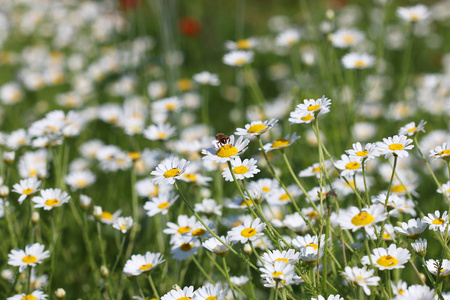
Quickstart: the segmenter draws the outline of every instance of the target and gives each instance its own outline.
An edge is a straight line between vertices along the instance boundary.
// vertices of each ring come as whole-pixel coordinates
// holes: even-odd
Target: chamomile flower
[[[119,217],[122,212],[122,210],[120,209],[111,214],[110,212],[102,210],[101,214],[100,215],[100,222],[104,224],[113,224],[115,220]]]
[[[422,285],[412,285],[408,287],[408,288],[401,297],[397,297],[400,299],[417,300],[431,300],[436,299],[434,295],[435,295],[435,293],[434,289],[430,289],[430,287]]]
[[[330,111],[329,107],[331,104],[331,100],[323,96],[317,100],[311,99],[305,99],[302,103],[297,105],[296,109],[292,112],[290,114],[289,122],[292,124],[309,123],[318,117],[329,112]]]
[[[194,298],[194,289],[193,285],[188,287],[184,287],[183,289],[176,289],[172,290],[166,294],[161,297],[161,300],[193,300]]]
[[[46,300],[48,296],[43,292],[40,290],[35,290],[30,294],[26,294],[24,293],[15,295],[11,297],[9,297],[5,300]]]
[[[348,150],[344,151],[350,156],[350,158],[370,159],[374,159],[374,158],[379,156],[378,146],[374,143],[368,143],[363,147],[361,143],[357,142],[352,145],[353,149]]]
[[[253,49],[257,46],[258,42],[259,41],[255,38],[248,38],[244,39],[241,39],[235,42],[233,41],[227,41],[225,44],[226,48],[229,50],[249,50]]]
[[[380,205],[372,205],[372,206],[360,209],[353,206],[348,209],[344,212],[339,215],[338,222],[342,229],[346,229],[354,231],[367,226],[371,226],[386,219],[387,215],[384,211],[384,206]]]
[[[189,162],[184,159],[180,160],[177,156],[163,160],[156,168],[155,170],[150,173],[155,176],[154,181],[155,185],[159,185],[162,183],[170,184],[174,184],[175,180],[179,179],[181,175],[186,169],[189,164]]]
[[[296,29],[287,29],[279,34],[276,38],[275,41],[276,45],[283,47],[291,47],[299,42],[301,37],[300,31]]]
[[[397,16],[404,20],[408,22],[420,22],[426,20],[431,14],[429,10],[425,5],[419,4],[414,6],[408,7],[399,7],[396,12]]]
[[[37,243],[33,243],[35,244],[30,244],[26,245],[25,250],[19,249],[11,250],[11,253],[7,255],[9,256],[8,264],[14,266],[19,266],[19,272],[23,272],[27,266],[34,267],[38,264],[42,263],[42,260],[49,257],[50,253],[48,250],[44,251],[45,247],[44,245]]]
[[[290,230],[298,234],[305,234],[309,228],[306,222],[297,211],[292,214],[284,216],[283,224]]]
[[[436,146],[434,149],[430,150],[430,154],[429,157],[434,157],[434,160],[436,160],[440,158],[445,160],[448,161],[450,160],[450,143],[443,142],[442,146]]]
[[[282,261],[288,264],[294,265],[298,262],[299,258],[299,253],[293,249],[288,249],[290,250],[282,250],[284,251],[277,250],[269,251],[261,255],[261,258],[264,264],[265,265],[270,264],[274,264],[279,261]]]
[[[168,213],[169,209],[175,202],[178,198],[179,196],[174,194],[172,191],[166,191],[161,193],[157,196],[156,197],[152,197],[150,201],[145,202],[144,207],[143,207],[146,211],[147,215],[151,217],[159,213],[163,214],[161,215],[165,215]]]
[[[130,228],[134,225],[134,222],[132,217],[117,217],[119,218],[115,219],[112,225],[113,227],[114,228],[120,231],[125,234],[126,233],[128,232]]]
[[[300,172],[298,175],[300,177],[310,177],[314,176],[319,179],[320,179],[320,170],[322,167],[322,172],[324,171],[323,169],[325,168],[329,169],[332,165],[332,164],[329,160],[325,160],[321,167],[320,163],[315,163],[307,168],[301,171]]]
[[[274,150],[283,150],[291,145],[301,137],[299,136],[294,132],[291,136],[291,134],[286,135],[284,138],[278,139],[274,141],[263,146],[264,150],[267,152]]]
[[[261,121],[254,121],[249,124],[245,124],[245,128],[237,128],[235,135],[241,136],[242,135],[246,137],[247,138],[255,136],[258,136],[266,132],[277,124],[278,120],[279,119],[269,119],[271,120]]]
[[[240,67],[244,65],[252,62],[253,60],[254,53],[251,51],[246,51],[236,50],[238,51],[233,51],[224,55],[223,59],[223,63],[227,64],[225,65]]]
[[[254,242],[265,234],[263,232],[267,224],[261,222],[259,218],[254,219],[253,221],[249,220],[246,220],[243,225],[238,226],[231,229],[228,233],[230,241],[242,242],[240,243],[244,244],[250,241]]]
[[[65,192],[60,189],[55,189],[51,188],[49,189],[41,190],[40,193],[41,196],[36,196],[32,198],[32,201],[37,204],[34,205],[35,208],[44,208],[44,210],[50,210],[54,208],[59,207],[63,204],[68,202],[71,198],[72,197]]]
[[[228,247],[223,244],[218,240],[214,237],[204,241],[202,244],[203,247],[212,252],[216,254],[221,256],[225,255],[230,251]],[[232,245],[232,243],[229,238],[230,237],[221,236],[220,239],[228,245]]]
[[[417,239],[425,230],[428,226],[428,224],[424,222],[419,218],[417,219],[409,219],[407,223],[403,222],[401,223],[401,227],[395,226],[397,227],[394,227],[396,231],[412,239]]]
[[[342,63],[346,69],[364,69],[372,67],[375,65],[375,57],[371,55],[364,53],[360,53],[352,52],[347,54],[342,57]]]
[[[296,248],[300,250],[300,256],[302,256],[302,252],[307,248],[311,248],[306,250],[314,250],[317,256],[317,254],[320,249],[320,257],[318,258],[322,257],[324,251],[325,245],[325,234],[321,234],[320,239],[317,235],[312,236],[309,234],[304,235],[306,236],[296,236],[292,241],[292,245]],[[331,240],[330,238],[328,241],[328,246],[332,246]]]
[[[174,96],[175,97],[170,97],[162,99],[152,102],[152,108],[155,114],[161,114],[165,115],[169,113],[177,112],[177,111],[181,110],[182,106],[182,102],[179,98]]]
[[[433,213],[429,213],[427,216],[423,217],[423,222],[429,224],[429,229],[431,230],[438,231],[436,230],[441,229],[443,230],[447,226],[448,220],[448,212],[444,211],[441,216],[441,212],[437,210]]]
[[[189,216],[183,215],[178,215],[177,220],[178,224],[172,222],[168,222],[167,224],[168,228],[167,228],[162,231],[166,234],[179,235],[187,235],[191,232],[196,220],[195,216],[187,217]]]
[[[216,215],[221,216],[222,214],[222,205],[218,205],[216,201],[214,199],[210,199],[206,198],[208,199],[203,199],[201,203],[195,203],[194,211],[198,213],[203,213],[207,215],[208,216]]]
[[[246,159],[242,161],[240,157],[237,157],[231,160],[231,164],[232,170],[237,180],[242,180],[246,178],[252,178],[256,174],[261,171],[257,168],[257,162],[254,158]],[[232,174],[229,168],[226,168],[222,173],[222,175],[226,181],[234,181]]]
[[[194,292],[194,296],[193,300],[225,300],[225,298],[226,292],[224,291],[223,290],[221,285],[219,284],[214,285],[210,283],[209,283],[202,287],[201,287]]]
[[[372,262],[375,266],[381,270],[388,270],[404,268],[406,264],[411,256],[409,250],[399,247],[398,248],[395,244],[391,244],[388,248],[376,248],[373,250],[373,254],[371,254],[371,260],[369,258],[366,254],[361,260],[362,264],[366,265],[370,265],[372,260]]]
[[[211,160],[217,163],[225,163],[232,160],[235,157],[241,154],[247,150],[247,146],[250,141],[241,136],[235,141],[234,135],[231,135],[224,144],[218,140],[213,141],[214,148],[207,149],[203,149],[202,152],[205,156],[202,158],[206,160]]]
[[[205,71],[204,71],[194,75],[193,78],[194,81],[203,85],[219,86],[220,82],[218,75]]]
[[[400,279],[395,285],[395,283],[391,281],[391,285],[392,289],[394,295],[401,296],[402,296],[407,289],[408,287],[406,282]]]
[[[411,145],[412,140],[403,135],[395,135],[394,137],[384,138],[382,142],[378,142],[378,146],[381,155],[385,155],[385,158],[388,158],[393,155],[400,157],[408,157],[408,153],[407,150],[411,150],[415,145]]]
[[[369,286],[377,286],[381,278],[377,276],[373,276],[375,269],[367,270],[365,267],[361,268],[356,267],[350,268],[352,267],[346,266],[343,273],[344,277],[351,283],[358,285],[362,287],[366,295],[371,295],[371,292]]]
[[[411,242],[411,246],[417,254],[424,256],[426,254],[427,246],[427,240],[425,239],[419,239],[412,243]]]
[[[70,173],[66,175],[65,182],[70,186],[72,190],[76,190],[86,188],[90,186],[95,182],[96,178],[96,177],[93,172],[92,172],[88,170],[85,170],[81,171],[75,171]]]
[[[244,285],[248,282],[249,282],[249,277],[244,275],[240,276],[232,276],[230,277],[230,281],[235,285],[239,287],[243,286]]]
[[[318,298],[311,298],[311,300],[344,300],[344,298],[337,294],[338,295],[329,295],[328,298],[326,298],[321,295],[318,296]]]
[[[41,181],[36,178],[29,178],[25,179],[19,181],[21,182],[13,185],[13,189],[12,191],[16,193],[21,194],[18,200],[19,204],[22,204],[23,202],[28,196],[37,192],[41,184]]]
[[[123,269],[123,272],[130,275],[137,276],[145,272],[149,272],[159,265],[165,261],[161,253],[155,253],[147,252],[143,255],[139,254],[135,255],[132,255],[130,259],[126,263]]]
[[[271,278],[277,282],[281,282],[285,285],[290,285],[295,274],[294,265],[287,263],[284,261],[277,261],[273,264],[269,263],[260,268],[262,278]]]
[[[171,124],[163,123],[159,123],[155,125],[153,124],[146,128],[143,132],[145,138],[149,140],[167,140],[173,136],[176,130],[176,127],[169,125]]]
[[[200,241],[189,236],[181,236],[179,237],[178,237],[173,241],[172,246],[170,252],[173,256],[173,259],[183,261],[181,260],[185,260],[191,256],[197,254],[198,249],[202,247],[201,246]]]
[[[442,189],[443,190],[440,189],[438,187],[437,192],[442,194],[442,190],[445,192],[444,193],[448,196],[450,196],[450,181],[449,181],[444,184],[442,184]]]
[[[344,154],[342,154],[340,160],[336,161],[335,166],[337,168],[343,171],[339,174],[344,177],[351,177],[357,172],[363,171],[362,170],[362,166],[363,162],[362,162],[361,158],[352,156],[353,157],[350,157]]]
[[[340,29],[334,33],[333,33],[331,37],[331,41],[333,45],[334,46],[338,48],[348,48],[353,46],[359,43],[363,40],[364,40],[364,34],[358,30],[349,28],[350,29],[344,28],[346,29]]]
[[[423,120],[421,120],[417,126],[416,126],[415,122],[411,122],[400,128],[399,133],[399,135],[411,136],[415,136],[419,131],[425,132],[424,127],[427,122]]]

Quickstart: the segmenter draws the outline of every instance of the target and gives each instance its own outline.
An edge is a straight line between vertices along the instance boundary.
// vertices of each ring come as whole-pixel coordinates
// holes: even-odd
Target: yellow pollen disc
[[[356,155],[360,157],[363,157],[369,154],[369,152],[367,151],[363,151],[365,150],[356,152]]]
[[[102,211],[101,219],[111,220],[113,219],[113,215],[110,213],[106,211],[104,211],[103,213]]]
[[[180,250],[185,251],[183,252],[187,252],[189,251],[193,248],[193,244],[188,243],[184,243],[180,246]],[[190,299],[189,297],[188,299]]]
[[[343,38],[344,42],[348,44],[350,44],[354,42],[354,36],[350,35],[345,35]]]
[[[314,118],[314,115],[310,114],[307,115],[301,118],[302,121],[309,121]]]
[[[86,187],[88,183],[87,181],[83,179],[80,179],[76,181],[76,185],[79,187]]]
[[[177,83],[178,89],[181,91],[187,91],[191,89],[192,85],[192,83],[190,79],[186,79],[186,78],[184,79],[180,79]]]
[[[359,168],[360,166],[361,168],[361,164],[357,162],[349,162],[351,163],[347,163],[345,167],[348,170],[355,170]]]
[[[361,68],[366,66],[366,63],[363,61],[359,60],[355,62],[355,67],[357,67]]]
[[[129,152],[128,155],[131,159],[136,160],[140,158],[140,153],[138,152]]]
[[[407,130],[407,131],[411,133],[418,129],[417,127],[414,127]]]
[[[320,168],[318,167],[314,167],[316,168],[313,168],[312,172],[314,173],[315,172],[319,172],[320,170]]]
[[[157,137],[158,139],[162,139],[166,138],[167,134],[163,132],[161,132],[157,134]]]
[[[401,289],[399,291],[398,289],[398,294],[403,295],[405,291],[406,290]]]
[[[440,157],[442,155],[450,155],[450,149],[446,149],[440,152],[439,153]]]
[[[450,190],[449,188],[446,192],[450,194]]]
[[[172,178],[179,175],[182,172],[178,169],[176,168],[172,168],[174,169],[171,169],[165,172],[163,175],[165,178]]]
[[[189,297],[181,297],[176,300],[193,300]]]
[[[219,300],[214,296],[210,296],[205,299],[207,300]]]
[[[384,267],[392,267],[397,265],[398,264],[398,260],[395,258],[389,255],[386,255],[381,257],[377,260],[377,264]]]
[[[284,139],[275,140],[272,145],[272,148],[287,148],[285,147],[289,146],[290,141],[283,138]]]
[[[315,111],[321,107],[321,105],[311,105],[309,106],[308,106],[307,110],[310,111]]]
[[[285,201],[290,200],[289,195],[288,194],[284,194],[280,196],[279,200],[281,201]]]
[[[273,272],[272,274],[274,277],[278,277],[282,275],[284,275],[284,273],[283,272],[275,271],[277,272]]]
[[[226,157],[230,157],[235,155],[238,154],[238,150],[236,147],[226,144],[228,145],[224,145],[219,148],[216,153],[217,156],[222,158]]]
[[[36,256],[31,255],[27,255],[22,258],[22,262],[27,263],[25,264],[30,264],[34,263],[38,260]]]
[[[245,39],[241,39],[236,42],[236,45],[238,49],[251,49],[251,45],[250,41]]]
[[[262,187],[262,191],[266,193],[268,193],[270,190],[270,188],[268,187]],[[450,189],[449,192],[450,194]]]
[[[410,13],[410,18],[412,21],[416,21],[420,20],[420,16],[416,13]]]
[[[268,128],[262,124],[257,124],[255,125],[250,126],[250,128],[246,131],[249,133],[259,133],[265,129]]]
[[[30,177],[36,177],[37,173],[37,171],[33,169],[34,170],[30,170],[29,173]]]
[[[251,199],[246,199],[249,205],[254,205]],[[243,206],[247,205],[243,199],[240,204],[242,206]],[[239,225],[241,225],[240,223]]]
[[[360,213],[353,217],[351,221],[352,224],[356,226],[363,226],[371,224],[375,219],[374,218],[374,217],[367,212],[360,212]]]
[[[388,240],[392,239],[391,238],[389,234],[385,233],[383,233],[382,237],[384,238],[382,239]]]
[[[318,217],[318,213],[315,211],[313,211],[309,213],[308,212],[307,216],[312,219],[316,217],[317,215]]]
[[[234,173],[237,174],[244,174],[248,172],[248,168],[245,166],[237,166],[239,167],[235,167],[233,170]]]
[[[305,247],[311,247],[315,249],[316,251],[318,249],[318,245],[314,243],[310,243],[310,244],[305,245]]]
[[[197,178],[196,174],[184,174],[183,177],[191,181],[196,181],[197,179]]]
[[[178,233],[183,234],[187,233],[191,231],[191,228],[188,226],[184,226],[186,227],[179,227],[177,231]]]
[[[165,110],[171,111],[175,110],[177,108],[176,104],[170,103],[168,104],[166,104],[165,108],[167,109]]]
[[[401,184],[397,184],[399,185],[396,185],[391,188],[391,192],[398,193],[405,192],[405,187]]]
[[[241,236],[246,237],[244,238],[249,238],[254,236],[258,233],[256,229],[252,228],[246,228],[241,231]]]
[[[235,221],[232,223],[232,227],[236,227],[244,224],[240,221]]]
[[[142,265],[139,269],[143,271],[146,271],[150,269],[150,268],[154,265],[150,263],[148,264]]]
[[[396,143],[392,143],[394,144],[389,145],[389,147],[388,147],[391,151],[402,150],[404,149],[404,146],[402,144]]]
[[[289,260],[285,258],[278,258],[274,261],[282,261],[286,263],[289,263]]]
[[[21,298],[23,299],[20,300],[34,300],[38,299],[34,296],[30,294],[27,295]]]
[[[121,228],[121,230],[126,230],[126,225],[123,225],[119,228]]]
[[[51,207],[58,205],[60,202],[56,199],[50,199],[45,201],[45,205],[49,206],[53,206]]]
[[[196,229],[192,231],[192,236],[203,236],[206,232],[206,230],[199,228],[200,229]]]
[[[445,223],[445,220],[441,218],[437,218],[433,220],[432,223],[436,225],[441,225]]]
[[[246,63],[246,60],[242,58],[240,58],[235,61],[235,65],[240,66]]]
[[[163,209],[167,208],[170,204],[169,202],[162,202],[164,203],[160,203],[157,207],[159,209]]]
[[[33,188],[26,188],[28,189],[24,189],[22,192],[23,194],[28,195],[32,193],[33,192]]]

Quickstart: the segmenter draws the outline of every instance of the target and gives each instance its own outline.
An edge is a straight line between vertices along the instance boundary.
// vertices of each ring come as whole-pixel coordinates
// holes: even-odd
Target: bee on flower
[[[225,163],[228,161],[230,161],[237,156],[245,152],[250,141],[241,136],[235,141],[234,135],[230,135],[226,140],[222,141],[222,140],[218,141],[218,140],[213,141],[214,148],[206,149],[202,149],[202,154],[206,156],[202,158],[206,160],[211,160],[217,163]]]

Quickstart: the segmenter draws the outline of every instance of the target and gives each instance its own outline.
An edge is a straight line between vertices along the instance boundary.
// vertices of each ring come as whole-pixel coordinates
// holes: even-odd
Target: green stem
[[[111,274],[113,274],[120,260],[125,244],[126,239],[126,235],[123,235],[121,244],[120,249],[115,262],[111,270]]]
[[[231,282],[230,277],[228,272],[228,268],[226,262],[225,256],[222,257],[223,261],[223,267],[225,275],[229,285],[232,292],[233,296],[234,299],[237,300],[234,289],[234,284]]]
[[[192,259],[198,268],[201,272],[206,278],[208,281],[215,285],[215,283],[212,279],[204,269],[201,265],[199,261],[197,260],[195,256],[192,256]]]
[[[150,272],[148,275],[148,281],[154,294],[156,298],[157,299],[159,300],[160,298],[160,297],[154,283]]]

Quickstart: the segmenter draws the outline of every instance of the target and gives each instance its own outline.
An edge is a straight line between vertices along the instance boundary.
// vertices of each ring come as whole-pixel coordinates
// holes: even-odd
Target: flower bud
[[[326,16],[329,20],[333,20],[335,16],[335,12],[333,10],[329,9],[326,11]]]
[[[82,194],[81,196],[80,194],[80,205],[82,209],[86,210],[90,207],[92,200],[90,197]],[[95,212],[94,210],[94,214],[95,216]]]
[[[109,276],[109,271],[107,267],[103,265],[102,265],[100,269],[101,276],[105,278]]]
[[[64,289],[60,288],[58,288],[55,292],[55,294],[56,298],[60,299],[64,299],[66,297],[66,293]]]
[[[3,155],[3,160],[6,164],[10,164],[14,161],[15,157],[15,152],[4,152]]]
[[[32,215],[31,219],[34,224],[37,224],[40,220],[40,215],[39,213],[35,211],[35,212],[32,213]]]
[[[9,194],[9,190],[8,186],[0,186],[0,197],[7,197]]]
[[[243,249],[245,253],[250,255],[252,253],[252,249],[250,245],[250,244],[247,243],[245,244]]]
[[[93,214],[96,219],[99,220],[101,219],[103,211],[102,212],[102,207],[98,206],[94,206]]]

